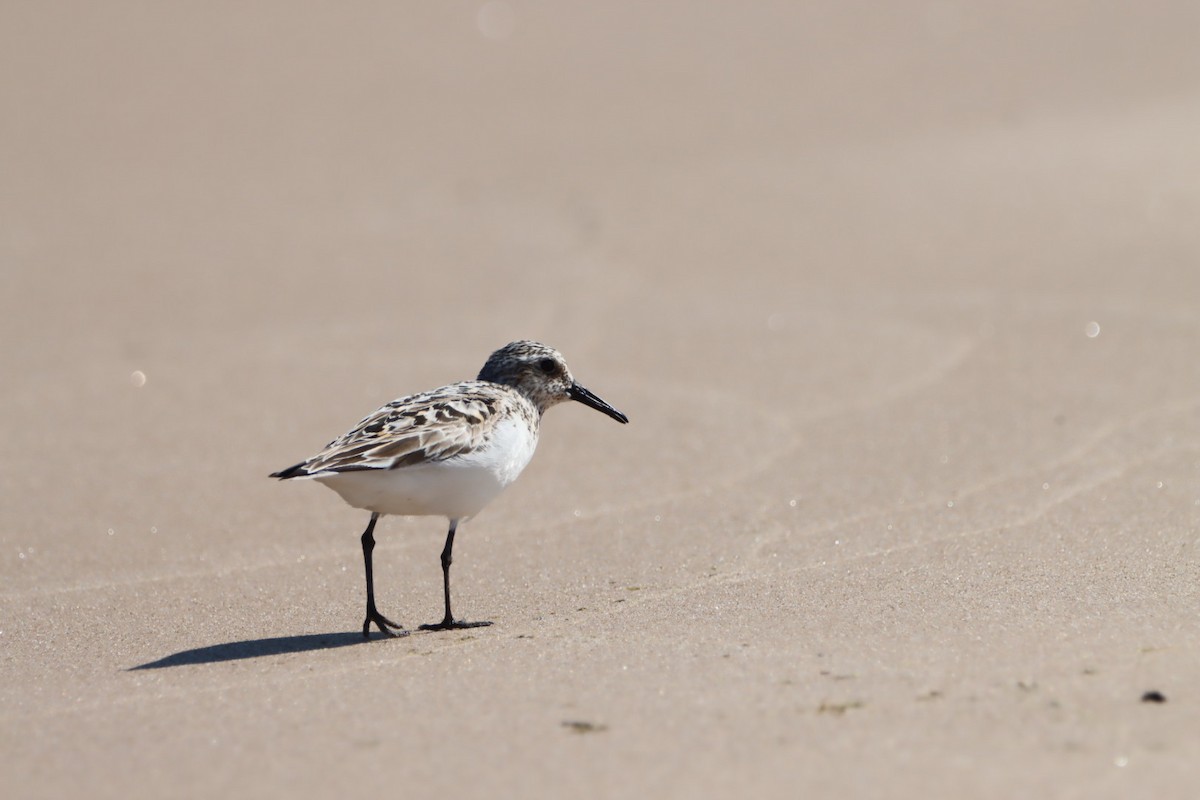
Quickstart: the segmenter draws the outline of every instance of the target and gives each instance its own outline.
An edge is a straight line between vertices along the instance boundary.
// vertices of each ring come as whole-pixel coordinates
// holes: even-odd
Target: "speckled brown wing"
[[[487,385],[487,391],[480,391],[477,382],[464,382],[432,391],[395,400],[367,416],[350,431],[332,442],[320,453],[299,465],[300,469],[287,477],[333,472],[392,469],[445,460],[481,447],[487,440],[501,415],[503,396],[497,396],[495,385]]]

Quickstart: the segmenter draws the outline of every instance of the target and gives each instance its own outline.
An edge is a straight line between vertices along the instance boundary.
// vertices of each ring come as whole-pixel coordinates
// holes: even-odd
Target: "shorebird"
[[[628,417],[575,381],[561,353],[543,344],[527,340],[512,342],[491,354],[475,379],[394,400],[375,411],[311,458],[270,475],[280,479],[313,479],[336,491],[349,505],[372,512],[361,539],[366,583],[366,613],[362,635],[368,639],[372,622],[386,637],[407,634],[402,626],[385,618],[375,606],[372,560],[375,524],[382,515],[441,516],[449,519],[449,529],[441,555],[444,590],[444,617],[440,623],[421,625],[420,630],[441,630],[491,625],[490,621],[463,622],[452,617],[449,577],[455,534],[459,523],[475,516],[523,471],[536,449],[542,413],[562,401],[575,400],[626,424]]]

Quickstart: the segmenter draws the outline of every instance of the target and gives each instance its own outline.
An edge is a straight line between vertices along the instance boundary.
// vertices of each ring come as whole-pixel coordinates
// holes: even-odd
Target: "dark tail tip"
[[[301,462],[282,470],[270,474],[269,477],[276,478],[283,480],[296,477],[303,476],[308,474],[304,467],[306,462]]]

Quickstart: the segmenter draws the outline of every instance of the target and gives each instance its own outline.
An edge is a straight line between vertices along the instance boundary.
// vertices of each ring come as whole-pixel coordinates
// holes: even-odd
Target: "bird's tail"
[[[305,477],[309,474],[306,468],[307,462],[301,462],[281,470],[270,474],[269,477],[276,478],[283,480],[300,477]]]

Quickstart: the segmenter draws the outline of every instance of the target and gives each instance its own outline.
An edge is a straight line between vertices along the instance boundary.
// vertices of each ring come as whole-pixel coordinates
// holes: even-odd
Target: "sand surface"
[[[612,797],[1194,797],[1200,773],[1200,5],[1161,2],[811,3],[6,3],[0,6],[0,763],[3,797]],[[538,454],[518,483],[459,533],[454,571],[456,611],[494,627],[363,643],[360,534],[367,518],[318,485],[277,484],[265,475],[309,455],[386,399],[473,376],[491,349],[520,337],[560,347],[582,382],[632,417],[625,427],[574,403],[548,413]],[[442,520],[387,518],[376,535],[380,608],[410,627],[439,617]]]

